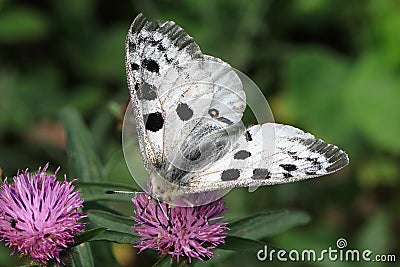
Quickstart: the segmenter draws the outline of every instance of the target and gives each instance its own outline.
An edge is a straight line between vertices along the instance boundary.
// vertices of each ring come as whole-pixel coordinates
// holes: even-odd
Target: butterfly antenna
[[[109,190],[105,191],[105,194],[132,194],[141,193],[138,191],[130,191],[114,190]]]
[[[132,194],[136,197],[139,194],[147,194],[146,192],[140,191],[130,191],[114,190],[110,190],[103,192],[106,194],[129,194],[133,195]],[[149,197],[151,198],[150,195]]]

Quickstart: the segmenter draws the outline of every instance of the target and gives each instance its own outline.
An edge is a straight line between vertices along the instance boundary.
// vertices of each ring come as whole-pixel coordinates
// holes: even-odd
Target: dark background
[[[235,189],[225,198],[230,211],[227,215],[229,219],[258,212],[284,208],[300,209],[310,214],[311,222],[277,235],[266,241],[287,249],[314,249],[318,251],[336,246],[337,238],[345,238],[348,242],[348,248],[369,249],[376,253],[398,253],[400,249],[400,174],[400,2],[388,0],[374,1],[293,0],[281,1],[272,0],[138,1],[72,0],[66,1],[22,1],[0,0],[0,164],[3,170],[3,177],[15,175],[18,169],[28,168],[35,170],[49,161],[52,170],[61,165],[61,173],[68,173],[65,136],[59,118],[60,110],[66,106],[76,108],[84,118],[93,135],[93,140],[104,163],[113,162],[110,180],[128,183],[132,181],[122,156],[121,145],[121,121],[123,108],[129,99],[124,66],[124,42],[127,29],[135,16],[142,11],[150,20],[175,20],[197,41],[203,52],[221,58],[253,79],[268,99],[276,121],[297,126],[341,147],[349,153],[350,165],[335,175],[297,183],[261,188],[252,194],[245,189]],[[266,266],[267,262],[259,263],[254,255],[237,253],[225,258],[218,266]],[[119,260],[135,261],[136,253],[127,246],[118,245],[114,250]],[[10,250],[0,245],[0,267],[17,265],[17,256],[9,257]],[[352,266],[358,264],[345,262],[326,262],[322,263],[290,263],[289,266]],[[369,266],[387,266],[371,262]]]

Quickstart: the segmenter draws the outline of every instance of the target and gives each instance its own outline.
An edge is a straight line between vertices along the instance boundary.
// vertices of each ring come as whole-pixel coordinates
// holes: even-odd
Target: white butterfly
[[[273,123],[267,123],[246,128],[242,127],[241,120],[246,104],[246,97],[241,80],[230,65],[217,58],[202,54],[201,50],[191,37],[185,33],[183,29],[171,21],[163,22],[150,22],[140,13],[131,25],[126,40],[126,73],[138,132],[140,149],[145,168],[150,174],[152,189],[150,193],[157,198],[176,205],[183,195],[192,196],[183,201],[192,205],[204,204],[204,199],[198,201],[200,193],[238,187],[248,187],[286,183],[320,176],[335,172],[347,165],[349,161],[347,154],[334,145],[328,144],[310,134],[291,126]]]

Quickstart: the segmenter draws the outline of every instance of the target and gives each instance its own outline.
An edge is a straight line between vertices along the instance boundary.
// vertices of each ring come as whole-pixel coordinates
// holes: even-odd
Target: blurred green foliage
[[[346,238],[351,248],[367,248],[377,253],[398,253],[400,249],[400,194],[400,28],[400,2],[388,0],[374,1],[295,0],[279,1],[274,0],[118,1],[82,0],[33,2],[2,0],[0,6],[0,162],[5,176],[11,177],[20,169],[28,167],[33,170],[49,161],[53,170],[58,166],[71,178],[84,170],[85,162],[77,169],[68,169],[67,150],[65,139],[71,133],[63,131],[61,122],[76,121],[74,113],[60,115],[62,108],[69,107],[78,110],[85,120],[71,128],[92,137],[90,143],[75,143],[78,153],[96,153],[99,162],[90,162],[85,177],[79,177],[83,182],[93,174],[105,181],[131,184],[132,180],[124,162],[121,147],[121,123],[123,110],[129,98],[124,69],[124,41],[127,29],[137,13],[142,12],[153,20],[174,20],[193,36],[204,52],[221,58],[253,79],[267,97],[277,122],[295,125],[343,148],[350,154],[350,165],[337,174],[315,180],[260,189],[251,194],[245,189],[235,189],[225,197],[231,211],[226,215],[230,219],[272,209],[293,208],[304,210],[312,215],[310,224],[264,239],[269,243],[288,249],[312,248],[319,251],[334,245],[339,237]],[[239,253],[226,255],[221,255],[221,260],[211,261],[198,265],[217,266],[265,266],[252,254]],[[5,248],[0,247],[0,266],[13,266],[20,261]],[[358,264],[338,262],[306,263],[299,262],[290,266],[352,266]],[[98,260],[108,248],[93,242],[91,248]],[[136,264],[127,266],[142,266],[150,257],[147,253],[133,258]],[[128,207],[121,211],[128,215],[133,211]],[[375,262],[373,266],[386,266]]]

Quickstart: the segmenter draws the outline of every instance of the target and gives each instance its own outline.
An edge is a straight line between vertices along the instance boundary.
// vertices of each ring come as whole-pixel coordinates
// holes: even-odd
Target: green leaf
[[[72,258],[73,266],[78,267],[94,267],[94,262],[91,251],[89,243],[83,243],[81,244],[75,248],[75,253],[73,253]]]
[[[80,245],[81,244],[92,239],[102,233],[105,232],[106,228],[94,228],[96,229],[91,229],[83,232],[79,235],[75,237],[75,241],[74,246]]]
[[[84,198],[86,202],[90,201],[107,200],[130,201],[134,195],[134,191],[135,192],[139,191],[134,187],[124,185],[120,185],[108,183],[95,183],[77,182],[76,185],[79,190],[82,194],[82,198]],[[111,193],[111,191],[118,191],[133,192],[131,193]]]
[[[278,248],[269,244],[260,241],[234,236],[228,236],[225,240],[225,244],[217,248],[222,250],[229,251],[233,251],[253,254],[255,258],[259,252],[263,250],[262,255],[267,256],[265,255],[266,251],[270,251],[274,250],[276,252],[283,249]],[[272,259],[276,259],[276,253],[272,254]]]
[[[265,245],[267,245],[266,243],[260,241],[234,236],[228,236],[225,240],[225,244],[218,247],[219,249],[237,251],[256,253],[260,250],[264,248]],[[278,250],[279,248],[273,247],[275,246],[268,245],[268,247],[272,249]]]
[[[133,232],[129,234],[115,231],[111,230],[107,230],[90,240],[91,241],[105,241],[123,244],[136,244],[136,243],[138,236],[134,235]]]
[[[95,151],[91,136],[88,130],[78,112],[70,108],[64,108],[61,113],[61,119],[64,126],[67,140],[67,149],[70,171],[71,175],[79,178],[80,180],[85,182],[102,180],[101,169],[102,171],[102,164]]]
[[[30,8],[24,7],[20,7],[4,11],[0,17],[0,42],[7,43],[25,42],[37,39],[43,38],[47,34],[49,26],[46,17],[41,13],[37,10]]]
[[[110,230],[122,233],[133,234],[133,230],[131,227],[134,223],[133,219],[126,217],[99,210],[89,210],[88,213],[88,217],[90,221],[98,225],[99,226],[107,228],[107,230]]]
[[[309,222],[310,218],[306,213],[298,211],[279,210],[265,213],[261,213],[238,220],[230,224],[229,227],[230,228],[229,235],[237,236],[259,240],[264,238],[284,231],[288,229],[298,225],[302,225]]]
[[[90,245],[93,256],[95,262],[95,266],[105,266],[120,267],[121,265],[122,264],[118,263],[114,256],[115,256],[113,249],[113,244],[110,242],[90,242]]]

